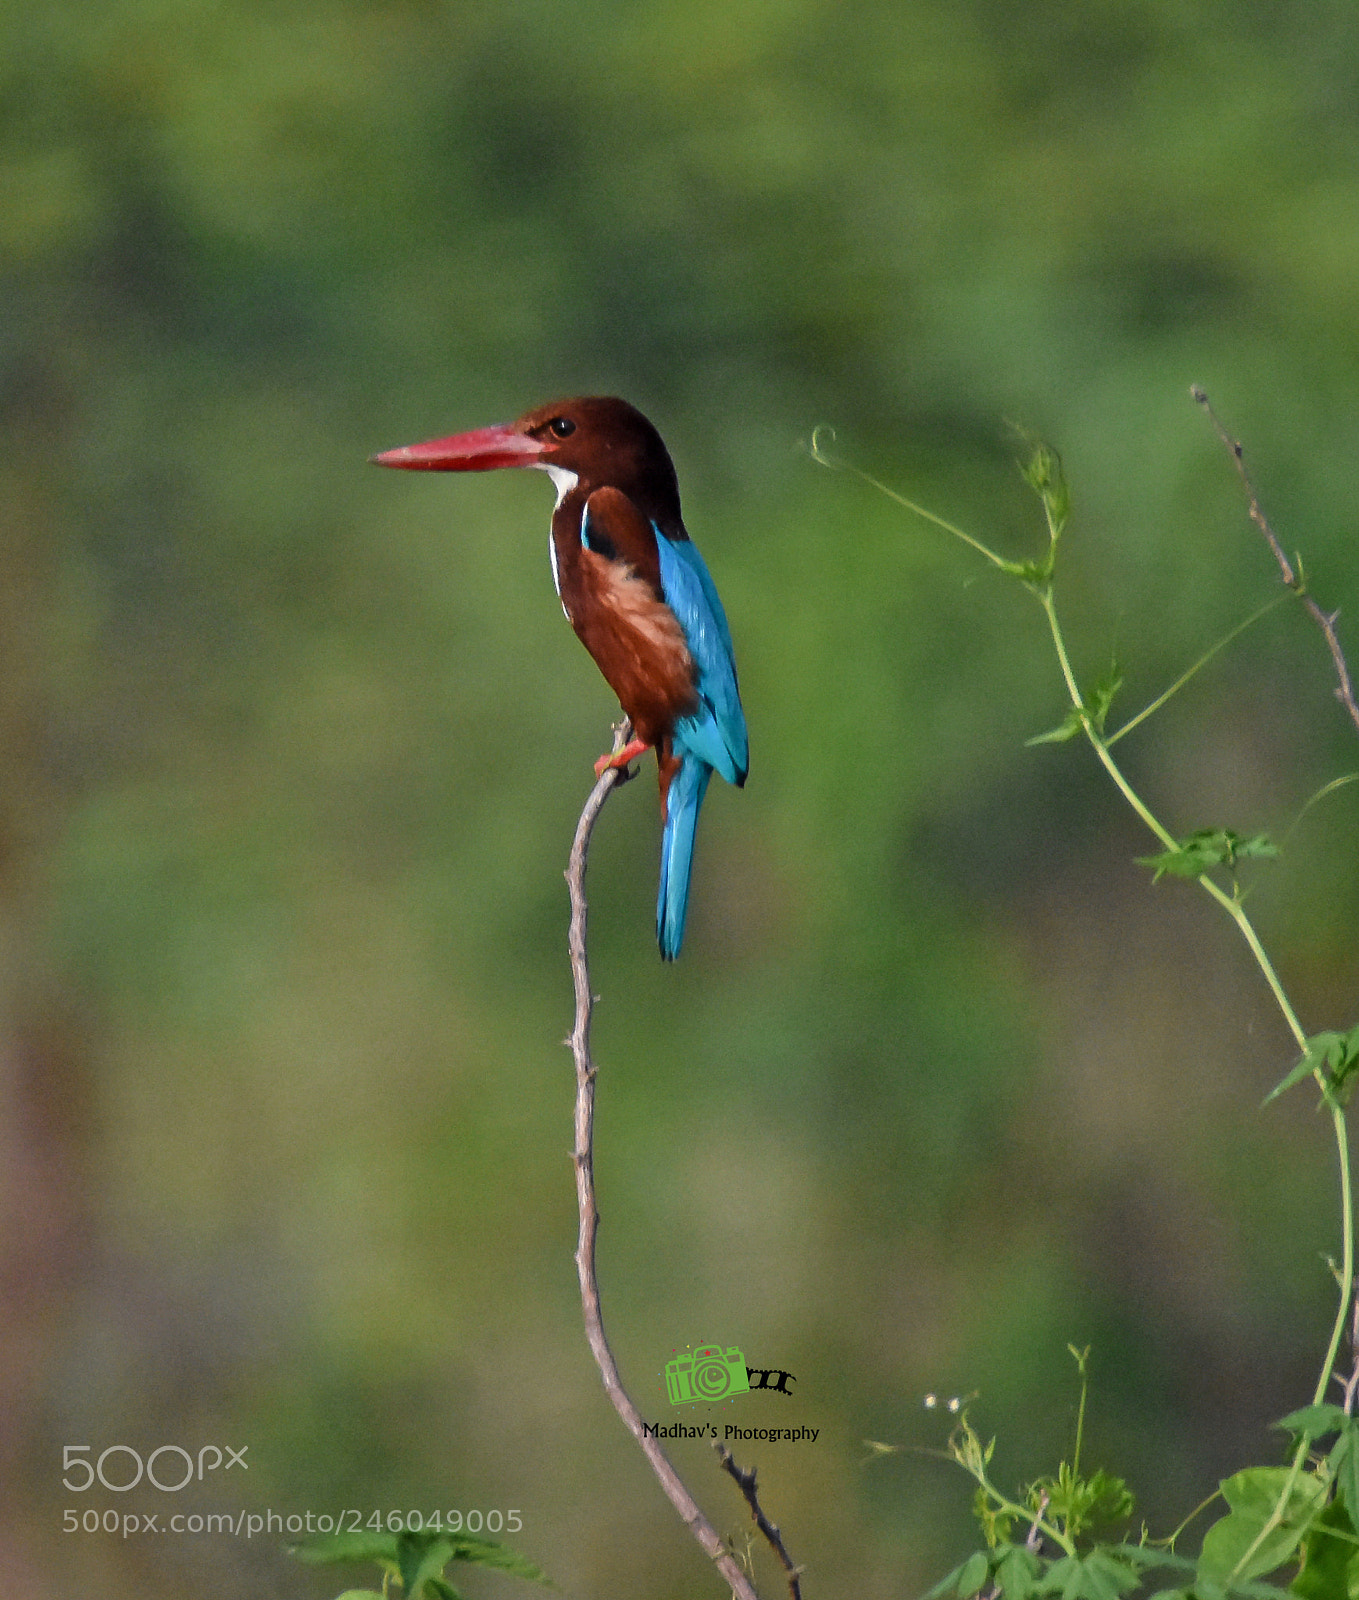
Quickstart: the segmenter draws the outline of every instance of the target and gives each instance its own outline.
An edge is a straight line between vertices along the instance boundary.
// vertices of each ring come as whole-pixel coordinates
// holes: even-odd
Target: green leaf
[[[996,1566],[996,1579],[1006,1600],[1024,1600],[1038,1592],[1039,1559],[1035,1553],[1022,1546],[1011,1546]]]
[[[1343,1104],[1348,1098],[1359,1070],[1359,1026],[1347,1033],[1321,1032],[1308,1038],[1304,1054],[1266,1098],[1266,1104],[1309,1075],[1319,1072],[1324,1082],[1326,1096]]]
[[[1082,732],[1085,725],[1083,708],[1072,707],[1058,726],[1043,733],[1029,738],[1025,742],[1025,747],[1033,747],[1045,744],[1068,742]]]
[[[1268,1094],[1261,1105],[1267,1105],[1303,1079],[1311,1077],[1315,1068],[1313,1059],[1310,1054],[1304,1054],[1301,1058]]]
[[[386,1566],[395,1573],[397,1569],[397,1535],[374,1531],[357,1530],[350,1532],[314,1536],[290,1547],[290,1554],[309,1565],[375,1562]]]
[[[551,1580],[535,1563],[507,1546],[471,1535],[446,1533],[431,1529],[397,1534],[365,1530],[316,1536],[291,1547],[291,1554],[311,1565],[363,1562],[375,1562],[400,1581],[409,1600],[461,1600],[457,1592],[441,1574],[445,1565],[454,1560],[487,1567],[550,1586]],[[370,1590],[349,1591],[352,1596],[377,1594]]]
[[[384,1600],[384,1596],[378,1591],[367,1589],[350,1589],[337,1596],[335,1600]]]
[[[979,1591],[987,1580],[990,1569],[990,1562],[987,1552],[978,1551],[973,1553],[956,1573],[956,1592],[965,1600]]]
[[[1339,1429],[1347,1428],[1352,1422],[1341,1406],[1330,1403],[1320,1403],[1297,1410],[1276,1422],[1273,1427],[1297,1434],[1306,1434],[1314,1440],[1323,1438]]]
[[[1287,1468],[1251,1468],[1238,1473],[1220,1484],[1230,1510],[1229,1514],[1212,1525],[1205,1533],[1198,1568],[1199,1581],[1239,1586],[1241,1582],[1275,1570],[1291,1558],[1303,1536],[1307,1521],[1325,1494],[1325,1485],[1309,1474],[1296,1478],[1281,1520],[1256,1546],[1256,1541],[1272,1515],[1292,1472]],[[1236,1570],[1253,1546],[1255,1550],[1238,1575]]]
[[[1118,1600],[1125,1587],[1135,1586],[1137,1578],[1133,1577],[1132,1585],[1121,1585],[1093,1564],[1090,1559],[1080,1565],[1082,1574],[1078,1587],[1068,1583],[1064,1591],[1063,1600]]]
[[[1359,1517],[1359,1439],[1352,1422],[1341,1434],[1329,1456],[1327,1464],[1331,1472],[1337,1499],[1345,1505],[1352,1518]]]
[[[959,1583],[964,1572],[975,1557],[970,1557],[968,1561],[955,1568],[922,1596],[920,1600],[939,1600]]]
[[[1359,1543],[1355,1543],[1355,1527],[1343,1504],[1335,1501],[1320,1513],[1310,1527],[1302,1552],[1302,1569],[1291,1585],[1292,1592],[1306,1600],[1359,1600]]]
[[[1196,1562],[1165,1549],[1139,1545],[1120,1544],[1107,1547],[1110,1551],[1136,1567],[1151,1569],[1161,1567],[1176,1568],[1187,1572],[1195,1570]]]
[[[1234,867],[1241,859],[1276,857],[1279,849],[1262,833],[1246,839],[1231,829],[1199,829],[1180,842],[1178,848],[1150,857],[1138,858],[1139,863],[1154,870],[1153,883],[1168,874],[1190,878],[1198,877],[1215,866]]]
[[[1133,1566],[1127,1562],[1119,1559],[1108,1548],[1098,1547],[1086,1559],[1086,1568],[1097,1571],[1115,1585],[1117,1593],[1126,1592],[1137,1586],[1140,1581],[1139,1575]]]
[[[453,1548],[451,1559],[504,1571],[528,1580],[551,1586],[551,1579],[534,1563],[518,1552],[503,1544],[462,1534],[448,1534],[444,1537]]]
[[[1140,1576],[1129,1563],[1116,1557],[1109,1548],[1099,1547],[1085,1557],[1065,1556],[1053,1563],[1043,1580],[1041,1592],[1045,1594],[1060,1594],[1063,1600],[1119,1600],[1119,1596],[1139,1587]]]
[[[1066,1555],[1053,1562],[1044,1576],[1041,1588],[1043,1594],[1060,1594],[1066,1600],[1074,1580],[1077,1584],[1082,1574],[1082,1564],[1077,1557]]]
[[[402,1584],[410,1600],[425,1600],[424,1589],[427,1578],[440,1576],[445,1565],[454,1555],[453,1541],[449,1537],[436,1533],[432,1534],[423,1532],[403,1532],[397,1536],[397,1558]]]
[[[1102,735],[1112,702],[1123,681],[1122,675],[1115,661],[1107,674],[1097,682],[1080,707],[1072,706],[1058,726],[1026,740],[1025,747],[1067,742],[1079,735],[1088,723]]]

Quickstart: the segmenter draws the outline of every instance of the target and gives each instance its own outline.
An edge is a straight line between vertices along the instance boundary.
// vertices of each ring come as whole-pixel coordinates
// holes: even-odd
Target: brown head
[[[478,471],[509,467],[534,467],[550,472],[562,497],[580,487],[586,495],[606,485],[620,489],[649,520],[653,520],[671,537],[684,537],[675,467],[658,432],[643,414],[627,402],[615,397],[586,396],[554,401],[531,410],[515,421],[385,452],[371,457],[376,464],[416,470]]]

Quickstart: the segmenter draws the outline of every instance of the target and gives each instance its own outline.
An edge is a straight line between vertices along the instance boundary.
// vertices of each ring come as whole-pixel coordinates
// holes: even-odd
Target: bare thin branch
[[[744,1470],[737,1465],[729,1449],[719,1442],[714,1445],[722,1466],[736,1482],[751,1509],[753,1520],[773,1549],[788,1575],[788,1586],[791,1600],[801,1600],[799,1577],[802,1569],[793,1562],[783,1543],[779,1528],[770,1522],[758,1500],[756,1481],[756,1469]]]
[[[625,1390],[603,1326],[594,1252],[599,1223],[593,1176],[593,1136],[596,1069],[591,1057],[589,1037],[594,1000],[589,978],[587,950],[587,906],[584,883],[591,832],[609,794],[627,775],[607,768],[593,788],[578,822],[566,875],[571,903],[569,946],[575,993],[575,1023],[569,1042],[575,1064],[577,1084],[574,1159],[578,1195],[579,1238],[576,1256],[586,1334],[609,1399],[647,1457],[667,1497],[730,1586],[736,1600],[759,1600],[757,1593],[694,1500]],[[621,750],[631,736],[630,726],[625,720],[615,732],[614,752]]]
[[[1345,708],[1355,726],[1359,731],[1359,709],[1349,671],[1335,627],[1339,612],[1327,614],[1307,590],[1306,584],[1287,557],[1264,512],[1252,479],[1245,465],[1242,444],[1229,434],[1215,412],[1205,391],[1197,385],[1191,387],[1191,396],[1206,412],[1218,437],[1230,453],[1249,498],[1248,514],[1263,535],[1279,566],[1284,584],[1298,595],[1323,634],[1332,657],[1338,680],[1335,696]]]

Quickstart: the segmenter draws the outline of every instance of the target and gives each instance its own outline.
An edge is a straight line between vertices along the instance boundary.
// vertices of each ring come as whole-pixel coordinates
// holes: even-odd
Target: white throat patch
[[[562,467],[544,463],[540,470],[545,470],[553,481],[557,491],[556,507],[560,507],[564,499],[578,483],[578,475]]]
[[[556,505],[554,510],[560,507],[567,496],[578,483],[578,475],[562,467],[545,463],[541,464],[534,463],[548,473],[557,491]],[[561,597],[561,588],[556,546],[551,531],[549,531],[549,553],[554,587],[560,601]],[[562,601],[563,615],[571,622],[570,613]]]

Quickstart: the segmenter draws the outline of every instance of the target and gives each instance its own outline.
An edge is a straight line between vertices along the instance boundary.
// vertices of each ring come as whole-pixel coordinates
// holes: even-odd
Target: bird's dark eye
[[[571,435],[576,430],[576,424],[568,417],[558,417],[551,420],[548,425],[550,431],[555,437],[563,439]]]

